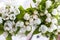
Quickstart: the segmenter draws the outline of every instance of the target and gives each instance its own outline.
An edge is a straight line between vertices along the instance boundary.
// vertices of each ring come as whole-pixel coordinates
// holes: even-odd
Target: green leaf
[[[48,8],[48,12],[51,13],[53,9],[58,7],[59,4],[60,6],[60,4],[56,2],[52,4],[50,8]]]
[[[0,33],[1,35],[4,31],[3,26],[4,25],[0,24]]]
[[[33,0],[34,3],[36,3],[36,0]]]
[[[23,20],[23,15],[24,17],[25,12],[24,8],[21,6],[19,7],[20,13],[20,14],[16,16],[17,20]]]
[[[50,27],[51,23],[52,22],[48,23],[45,25],[48,27]]]
[[[40,16],[41,22],[42,24],[46,24],[45,18],[46,20],[47,16],[45,15],[44,16]]]
[[[11,35],[10,33],[6,39],[7,40],[12,40]]]
[[[26,11],[27,13],[32,14],[33,14],[33,13],[35,9],[31,7],[29,8],[27,8]]]
[[[45,3],[46,1],[47,0],[42,0],[40,4],[38,6],[38,10],[40,10],[40,12],[44,12],[46,7]]]
[[[27,35],[31,32],[29,31],[27,31],[26,30],[25,35]]]
[[[58,25],[60,25],[60,19],[58,19]]]
[[[0,36],[4,31],[5,30],[0,30]]]

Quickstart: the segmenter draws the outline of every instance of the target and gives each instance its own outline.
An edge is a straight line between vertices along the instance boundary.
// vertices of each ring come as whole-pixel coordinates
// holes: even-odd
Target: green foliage
[[[44,12],[45,10],[46,5],[45,4],[46,0],[42,0],[40,4],[38,6],[38,10],[40,10],[40,12]]]
[[[60,5],[59,3],[55,2],[50,6],[52,7],[48,8],[48,12],[51,13],[53,9],[58,7],[58,5]]]
[[[50,33],[50,39],[48,40],[53,40],[54,37],[58,37],[53,33]]]
[[[31,32],[29,31],[27,31],[26,30],[25,35],[27,35]]]
[[[36,3],[36,0],[33,0],[34,3]]]
[[[58,23],[60,26],[60,19],[58,19]]]
[[[45,25],[48,27],[50,27],[51,23],[52,22],[48,23]]]
[[[24,8],[21,6],[19,7],[20,13],[20,14],[16,16],[17,20],[23,20],[23,15],[24,17],[25,12]]]
[[[11,34],[9,34],[6,39],[7,40],[12,40]]]
[[[45,19],[48,17],[45,15],[44,16],[40,16],[41,22],[43,24],[45,24],[46,23]]]
[[[4,25],[0,24],[0,33],[1,35],[4,31],[3,26]]]
[[[33,14],[33,13],[35,9],[31,7],[32,8],[27,8],[26,11],[27,13],[32,14]]]

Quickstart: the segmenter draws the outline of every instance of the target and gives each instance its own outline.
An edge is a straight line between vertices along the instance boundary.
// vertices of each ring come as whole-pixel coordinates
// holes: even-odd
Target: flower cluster
[[[3,33],[3,35],[1,35],[6,37],[7,33],[9,37],[9,33],[12,38],[12,40],[20,40],[21,39],[21,40],[25,40],[26,39],[26,37],[28,34],[29,33],[34,30],[34,32],[32,33],[32,35],[40,33],[40,35],[37,36],[37,38],[39,38],[39,36],[41,36],[42,39],[41,40],[45,40],[43,38],[45,38],[46,40],[56,40],[56,38],[59,32],[60,32],[60,3],[59,3],[59,0],[33,0],[34,4],[35,4],[35,7],[32,7],[32,4],[30,8],[25,9],[21,6],[18,8],[15,6],[7,3],[4,3],[2,2],[2,3],[0,3],[1,6],[0,6],[0,25],[2,25],[4,27],[2,28],[4,30],[4,32],[6,32],[6,33]],[[35,36],[32,36],[32,39],[31,40],[34,40],[34,39],[38,40],[35,38],[36,37],[36,35]],[[5,34],[6,34],[6,35]],[[12,35],[12,36],[11,35]],[[4,37],[3,37],[4,38]],[[2,39],[1,39],[2,40]],[[39,40],[39,39],[38,39]]]

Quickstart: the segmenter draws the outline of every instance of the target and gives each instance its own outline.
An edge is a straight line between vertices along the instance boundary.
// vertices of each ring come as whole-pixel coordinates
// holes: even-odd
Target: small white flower
[[[0,17],[0,23],[3,23],[2,17]]]
[[[47,17],[51,17],[51,14],[49,13],[46,14]]]
[[[25,25],[29,25],[29,22],[27,21],[26,20]]]
[[[48,10],[44,10],[46,11],[43,13],[47,14],[48,12]]]
[[[18,15],[20,13],[19,9],[14,6],[11,6],[10,11],[11,12],[13,12],[13,14]]]
[[[48,30],[47,26],[43,25],[42,24],[39,30],[41,30],[42,33],[46,33]]]
[[[53,40],[56,40],[56,37],[53,37]]]
[[[34,24],[38,24],[37,25],[41,24],[41,19],[38,18],[34,20]]]
[[[51,22],[51,18],[47,17],[46,20],[46,22]]]
[[[0,35],[0,40],[6,40],[6,38],[2,35]]]
[[[30,16],[27,12],[24,16],[25,21],[26,20],[29,20],[30,18]]]
[[[8,31],[12,29],[12,22],[11,21],[7,21],[4,25],[4,30],[8,30]]]
[[[58,22],[59,21],[55,18],[53,18],[52,21],[53,24],[57,24]]]
[[[8,35],[7,31],[6,33],[5,31],[2,35],[6,38]]]
[[[16,15],[20,14],[20,11],[17,7],[14,12],[15,16]]]
[[[33,19],[37,19],[39,17],[36,15],[32,15]]]
[[[27,26],[26,30],[29,31],[31,31],[31,26]]]
[[[56,28],[58,27],[54,24],[51,24],[50,27],[54,30],[58,29]]]
[[[6,21],[4,24],[4,29],[5,31],[9,31],[9,33],[13,33],[16,29],[15,25],[14,27],[15,23],[12,21]],[[14,29],[15,29],[15,30],[14,31]]]
[[[16,16],[14,14],[10,14],[10,20],[15,20],[16,18]]]
[[[52,32],[57,29],[57,26],[55,24],[51,24],[49,29],[47,30],[50,32]]]
[[[5,8],[6,6],[4,2],[0,2],[0,8]]]
[[[24,22],[23,21],[19,21],[16,23],[16,27],[23,27],[24,26]]]
[[[60,32],[60,26],[58,26],[58,32]]]
[[[53,9],[52,14],[53,15],[57,15],[58,13],[57,9]]]
[[[38,14],[38,11],[36,10],[35,9],[34,14]]]
[[[26,32],[26,28],[21,28],[18,33],[25,33]]]
[[[60,13],[60,4],[57,8],[57,9]]]
[[[29,21],[29,25],[33,25],[34,23],[32,22],[34,22],[33,18],[30,18]]]
[[[18,36],[12,36],[12,40],[20,40],[20,37]]]
[[[9,19],[9,15],[7,13],[3,13],[2,16],[3,21],[4,20],[8,20]]]
[[[53,3],[49,0],[47,0],[46,3],[46,8],[49,8],[52,4]]]

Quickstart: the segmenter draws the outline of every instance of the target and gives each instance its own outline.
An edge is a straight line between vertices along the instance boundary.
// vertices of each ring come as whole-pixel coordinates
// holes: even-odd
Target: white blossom
[[[59,21],[55,18],[53,18],[52,21],[53,24],[57,24],[58,22]]]
[[[0,35],[0,40],[6,40],[6,38],[2,35]]]
[[[40,25],[42,26],[38,29],[41,30],[42,33],[46,33],[48,30],[47,26],[43,25]]]
[[[16,23],[16,27],[23,27],[24,26],[24,22],[23,21],[19,21]]]
[[[11,12],[13,12],[13,14],[18,15],[20,13],[19,9],[14,6],[11,6],[10,11]]]
[[[50,26],[51,27],[47,29],[49,30],[47,31],[52,32],[57,29],[57,26],[55,24],[51,24]]]
[[[32,22],[34,22],[33,18],[30,18],[29,21],[29,25],[33,25],[34,23]]]
[[[43,13],[47,14],[48,12],[48,10],[44,10],[46,11]]]
[[[9,18],[10,16],[10,20],[15,20],[16,18],[17,17],[13,14],[10,14]]]
[[[11,21],[7,21],[4,25],[4,30],[8,30],[8,31],[12,29],[12,22]]]
[[[57,9],[60,13],[60,4],[57,8]]]
[[[34,24],[37,25],[41,24],[41,19],[37,18],[38,19],[34,20]]]
[[[51,14],[49,13],[46,14],[47,17],[51,17]]]
[[[20,40],[20,37],[18,36],[12,36],[12,40]]]
[[[47,0],[46,3],[46,8],[49,8],[52,4],[53,3],[49,0]]]
[[[2,16],[3,21],[4,20],[8,20],[9,19],[9,15],[7,13],[3,13]]]
[[[51,18],[47,17],[46,20],[46,22],[51,22]]]
[[[24,16],[25,21],[26,20],[29,20],[30,18],[30,16],[27,12]]]
[[[26,20],[25,25],[29,25],[29,22],[27,21]]]
[[[32,15],[33,19],[37,19],[39,17],[36,15]]]
[[[8,34],[7,32],[3,32],[2,36],[3,35],[5,38],[9,35]]]
[[[37,9],[37,7],[39,4],[39,2],[40,4],[42,0],[36,0],[36,4],[35,2],[36,7]]]
[[[53,9],[52,14],[53,15],[57,15],[58,13],[57,9]]]
[[[53,40],[56,40],[56,37],[53,37]]]
[[[6,21],[4,24],[4,29],[5,31],[9,31],[9,33],[11,33],[15,31],[16,31],[16,27],[14,25],[16,24],[12,21]]]
[[[6,6],[4,2],[0,2],[0,8],[5,8]]]
[[[14,14],[16,15],[20,14],[20,10],[17,8],[15,8]]]
[[[29,31],[31,31],[31,26],[27,26],[26,30]]]
[[[60,32],[60,26],[58,26],[58,32]]]
[[[51,24],[50,27],[54,30],[58,29],[56,28],[58,27],[54,24]]]
[[[36,10],[35,9],[34,14],[38,14],[38,11]]]
[[[18,33],[25,33],[26,32],[26,28],[21,28]]]

